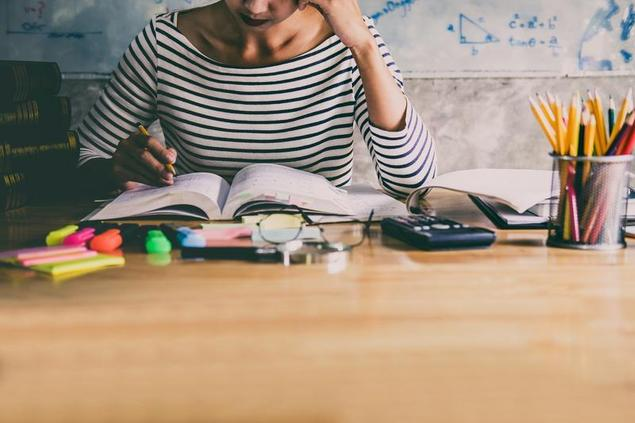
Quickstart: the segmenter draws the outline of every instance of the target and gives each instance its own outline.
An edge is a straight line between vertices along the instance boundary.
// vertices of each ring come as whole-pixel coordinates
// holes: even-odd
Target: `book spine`
[[[17,102],[39,97],[44,96],[52,96],[57,94],[61,87],[61,73],[58,64],[53,62],[0,61],[0,101],[9,102]]]
[[[29,100],[17,103],[13,103],[6,107],[0,107],[0,131],[4,134],[13,134],[17,135],[20,131],[39,130],[39,132],[59,131],[69,129],[71,121],[71,110],[70,99],[67,97],[49,97],[36,100]]]
[[[6,173],[20,171],[35,173],[39,173],[54,172],[62,166],[68,167],[73,166],[77,162],[79,149],[77,135],[74,131],[68,131],[64,139],[57,142],[34,145],[20,145],[16,146],[9,143],[0,143],[0,173]]]
[[[23,173],[12,173],[10,174],[4,174],[0,175],[0,210],[9,210],[21,207],[27,203],[28,197],[28,193],[26,177]]]

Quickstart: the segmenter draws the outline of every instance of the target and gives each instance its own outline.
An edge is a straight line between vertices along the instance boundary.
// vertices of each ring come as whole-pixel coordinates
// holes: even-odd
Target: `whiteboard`
[[[192,7],[213,2],[201,0],[0,0],[1,7],[0,12],[0,57],[19,60],[41,60],[58,62],[63,73],[96,74],[108,74],[113,70],[121,56],[133,38],[150,20],[154,15],[168,11]]]
[[[373,18],[405,75],[410,77],[582,75],[600,73],[635,75],[634,57],[635,53],[635,10],[630,0],[387,0],[360,0],[362,11]],[[132,38],[155,14],[212,3],[201,0],[0,0],[0,58],[6,59],[58,61],[65,75],[80,74],[102,75],[110,73]]]
[[[404,71],[414,76],[470,75],[474,76],[509,75],[529,76],[534,75],[581,75],[598,72],[634,74],[635,35],[633,28],[635,21],[635,11],[632,0],[475,0],[467,1],[389,0],[366,0],[366,13],[375,19],[378,27]]]

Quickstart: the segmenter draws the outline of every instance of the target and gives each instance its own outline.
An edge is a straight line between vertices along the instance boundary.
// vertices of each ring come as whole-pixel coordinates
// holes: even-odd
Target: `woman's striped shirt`
[[[212,59],[198,51],[177,28],[178,11],[155,17],[135,38],[123,56],[103,92],[78,129],[81,144],[80,165],[94,158],[111,158],[119,141],[135,131],[137,121],[148,125],[158,118],[164,133],[166,145],[178,151],[177,173],[211,172],[230,179],[242,168],[253,163],[275,163],[323,175],[338,187],[351,182],[353,165],[353,130],[355,121],[370,152],[380,185],[391,195],[402,198],[436,174],[436,160],[434,142],[422,120],[408,100],[405,129],[393,132],[375,128],[369,120],[361,76],[349,49],[334,35],[306,53],[274,65],[248,68],[227,65]],[[401,74],[371,20],[367,19],[367,23],[398,86],[404,90]]]

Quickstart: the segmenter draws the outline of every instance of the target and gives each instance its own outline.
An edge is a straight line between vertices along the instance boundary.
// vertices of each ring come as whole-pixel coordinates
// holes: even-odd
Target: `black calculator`
[[[486,229],[467,225],[451,220],[423,214],[415,214],[415,215],[384,218],[381,222],[381,227],[384,234],[397,239],[417,248],[426,250],[482,248],[487,247],[494,243],[496,237],[493,231]]]

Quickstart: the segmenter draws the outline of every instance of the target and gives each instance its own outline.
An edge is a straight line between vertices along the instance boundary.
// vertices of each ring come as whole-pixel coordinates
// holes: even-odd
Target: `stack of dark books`
[[[58,194],[66,192],[73,179],[79,150],[77,134],[69,130],[71,122],[71,111],[69,97],[58,96],[61,85],[61,74],[58,64],[50,62],[34,62],[0,61],[0,211],[16,208],[38,200],[55,198]]]

